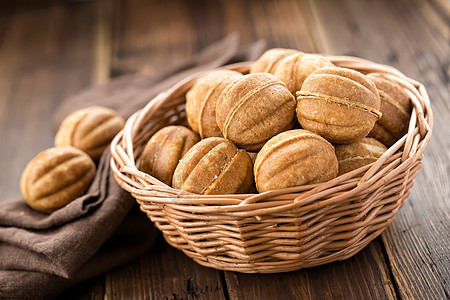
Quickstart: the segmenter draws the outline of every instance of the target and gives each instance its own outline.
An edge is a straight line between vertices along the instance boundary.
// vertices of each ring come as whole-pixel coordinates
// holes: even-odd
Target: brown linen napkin
[[[109,150],[102,155],[94,181],[86,194],[59,210],[49,215],[37,212],[28,207],[22,198],[11,201],[0,201],[0,299],[37,299],[53,297],[65,289],[79,282],[91,278],[129,261],[148,251],[153,244],[157,234],[152,224],[143,213],[138,210],[134,199],[117,185],[110,168],[110,155]],[[159,74],[123,76],[104,85],[92,87],[64,101],[55,114],[53,122],[54,132],[66,116],[75,110],[92,105],[100,105],[113,108],[126,118],[137,110],[145,106],[149,100],[184,77],[194,73],[211,69],[233,62],[256,59],[262,52],[265,46],[264,42],[257,42],[250,46],[239,48],[239,38],[235,33],[193,56]]]
[[[153,244],[157,235],[155,228],[142,213],[137,213],[132,209],[135,205],[135,200],[116,183],[109,165],[110,159],[110,152],[106,150],[99,164],[95,178],[86,194],[54,213],[49,215],[32,210],[22,199],[0,203],[0,298],[7,299],[41,298],[52,296],[75,283],[100,274],[107,270],[120,265],[147,251]],[[124,230],[128,232],[127,239],[119,233]]]

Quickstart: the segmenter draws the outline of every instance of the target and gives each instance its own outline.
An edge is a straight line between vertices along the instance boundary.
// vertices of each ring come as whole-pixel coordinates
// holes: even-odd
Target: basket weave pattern
[[[355,69],[364,73],[381,72],[398,82],[409,95],[413,106],[408,133],[396,143],[374,163],[340,176],[328,182],[254,194],[224,195],[198,195],[171,188],[153,177],[138,170],[140,156],[148,139],[162,127],[175,124],[186,124],[184,107],[185,103],[184,95],[202,73],[188,78],[154,98],[142,109],[129,118],[123,131],[116,136],[111,145],[111,166],[116,180],[122,188],[130,192],[137,200],[141,208],[162,232],[167,242],[202,265],[219,269],[249,273],[271,273],[291,271],[349,258],[361,250],[388,226],[409,195],[415,176],[420,168],[425,149],[431,137],[433,117],[427,93],[423,85],[405,76],[394,68],[354,57],[330,56],[330,60],[337,66]],[[248,71],[251,63],[246,62],[223,67],[244,73]]]

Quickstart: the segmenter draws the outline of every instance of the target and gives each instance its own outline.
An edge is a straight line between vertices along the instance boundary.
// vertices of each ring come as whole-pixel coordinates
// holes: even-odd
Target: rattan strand
[[[374,163],[340,176],[326,183],[295,187],[258,194],[232,195],[197,195],[171,188],[153,177],[138,170],[139,158],[147,141],[156,131],[165,126],[175,124],[186,124],[184,107],[185,101],[184,95],[202,73],[185,79],[153,99],[142,109],[129,118],[123,131],[116,136],[111,145],[111,165],[115,178],[122,188],[130,192],[137,200],[141,208],[161,231],[169,244],[182,251],[201,265],[218,269],[250,273],[270,273],[285,272],[346,259],[357,253],[384,231],[409,195],[415,177],[421,166],[425,149],[431,137],[433,118],[428,95],[423,85],[391,67],[374,63],[360,58],[340,56],[328,56],[330,60],[337,66],[355,69],[363,73],[380,72],[399,83],[410,96],[413,109],[407,134],[389,148],[387,152]],[[223,67],[244,73],[249,71],[251,61]]]

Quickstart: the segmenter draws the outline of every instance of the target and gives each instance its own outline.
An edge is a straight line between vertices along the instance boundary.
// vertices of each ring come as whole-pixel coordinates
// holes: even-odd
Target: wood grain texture
[[[93,83],[92,77],[95,56],[93,47],[94,33],[90,30],[94,23],[95,13],[93,3],[82,3],[72,5],[52,4],[35,7],[17,7],[1,10],[0,21],[0,138],[0,164],[4,170],[0,175],[0,188],[2,192],[2,200],[20,196],[18,185],[20,175],[26,164],[39,152],[53,145],[53,138],[50,128],[50,120],[56,105],[67,96]]]
[[[269,1],[266,0],[262,1],[253,0],[247,1],[230,1],[222,0],[222,10],[214,12],[217,14],[223,12],[225,33],[236,31],[240,33],[243,43],[250,43],[258,39],[266,39],[269,48],[276,47],[295,48],[306,52],[310,52],[314,51],[315,47],[307,25],[305,21],[305,15],[307,12],[301,10],[297,1],[293,0]]]
[[[112,61],[112,75],[116,76],[120,74],[156,72],[168,64],[174,63],[195,52],[194,46],[196,37],[188,11],[188,3],[184,1],[175,1],[115,0],[114,5],[114,49]]]
[[[140,72],[141,73],[158,72],[168,64],[172,64],[233,32],[239,32],[242,45],[251,43],[259,39],[265,39],[270,47],[290,47],[309,52],[313,51],[315,47],[305,22],[305,17],[297,2],[293,0],[271,1],[196,1],[191,5],[182,0],[172,1],[148,1],[138,0],[126,1],[116,0],[114,5],[115,29],[112,75]]]
[[[94,42],[95,50],[93,82],[96,84],[100,84],[108,82],[110,78],[112,60],[113,44],[112,46],[114,25],[113,16],[113,5],[110,0],[98,0],[95,6],[95,22],[94,26],[95,30],[95,35]]]
[[[110,66],[106,58],[111,47],[105,43],[108,32],[105,28],[106,18],[99,18],[104,13],[97,2],[76,3],[57,1],[11,1],[3,2],[0,11],[0,141],[0,164],[3,170],[0,175],[1,200],[20,197],[19,178],[27,163],[41,151],[53,146],[53,135],[51,131],[51,120],[56,107],[62,100],[83,88],[103,81],[109,77]],[[99,277],[65,292],[60,298],[82,299],[88,296],[93,299],[103,299],[103,277]],[[108,75],[105,79],[105,69]]]
[[[346,261],[333,263],[321,266],[288,273],[262,275],[246,274],[241,274],[233,272],[224,272],[229,291],[230,299],[345,299],[396,299],[396,293],[393,287],[387,266],[384,261],[383,257],[379,255],[382,251],[379,242],[372,242],[362,251],[352,258]]]
[[[83,282],[68,289],[59,294],[55,299],[69,300],[84,299],[99,300],[104,299],[104,295],[105,293],[104,288],[104,284],[105,280],[104,276],[99,276],[90,280]]]
[[[425,85],[429,93],[435,115],[433,137],[426,151],[422,169],[417,176],[411,194],[382,238],[400,297],[406,299],[444,299],[450,297],[450,197],[449,171],[450,167],[450,131],[448,126],[450,93],[449,86],[449,41],[448,12],[448,4],[444,10],[438,6],[443,4],[417,0],[412,1],[381,1],[371,2],[343,1],[339,3],[332,1],[309,1],[317,17],[314,21],[320,29],[320,38],[318,43],[325,52],[336,54],[350,54],[370,59],[377,62],[392,65],[410,77],[417,79]],[[335,14],[338,9],[346,13]]]
[[[107,274],[105,282],[105,299],[218,299],[216,300],[225,299],[224,290],[221,280],[219,271],[213,269],[200,266],[181,252],[171,247],[161,239],[152,251],[141,258]]]

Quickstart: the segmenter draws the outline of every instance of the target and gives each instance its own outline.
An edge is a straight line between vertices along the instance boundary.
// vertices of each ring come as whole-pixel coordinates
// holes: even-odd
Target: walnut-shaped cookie
[[[250,73],[260,73],[262,72],[274,74],[280,61],[287,56],[297,53],[299,53],[299,51],[293,49],[277,48],[272,48],[263,53],[252,65],[250,69]]]
[[[335,150],[338,161],[339,167],[339,171],[338,175],[346,173],[361,167],[368,164],[375,162],[382,154],[386,152],[387,148],[380,142],[373,138],[364,138],[361,140],[350,144],[336,145]]]
[[[146,144],[141,157],[140,170],[151,175],[170,186],[172,183],[172,179],[174,171],[177,166],[179,161],[186,153],[186,152],[200,140],[199,136],[191,130],[183,126],[167,126],[155,133]]]
[[[216,110],[216,118],[217,124],[221,130],[224,137],[231,140],[240,147],[250,151],[254,151],[259,150],[268,139],[289,127],[295,115],[296,100],[286,87],[284,83],[269,73],[256,73],[243,76],[226,87],[217,101]]]
[[[357,71],[349,69],[337,67],[319,69],[310,74],[305,80],[302,86],[301,91],[297,92],[297,117],[301,126],[305,129],[318,133],[329,141],[335,143],[351,143],[366,137],[373,128],[376,121],[381,117],[379,93],[374,83],[366,76]]]
[[[253,182],[252,161],[245,150],[237,148],[236,145],[229,140],[219,137],[213,137],[204,139],[192,147],[180,161],[174,173],[172,183],[173,187],[179,189],[199,194],[227,194],[244,193],[249,190]]]
[[[401,86],[384,75],[377,73],[372,73],[367,75],[375,84],[379,91],[381,103],[380,108],[382,115],[380,119],[375,124],[373,129],[369,134],[370,137],[374,137],[388,147],[394,144],[399,139],[406,134],[410,118],[411,104],[409,96]]]
[[[95,175],[96,167],[93,161],[87,154],[80,150],[73,147],[53,147],[42,152],[29,162],[22,174],[20,181],[20,186],[21,192],[28,205],[34,209],[43,212],[50,213],[64,206],[70,202],[83,195],[91,183]]]
[[[123,128],[125,123],[124,119],[113,110],[105,107],[97,106],[92,106],[87,108],[81,109],[74,112],[69,115],[64,119],[59,128],[54,141],[55,146],[71,146],[79,149],[87,153],[94,161],[98,161],[104,151],[118,132]]]
[[[300,52],[286,57],[281,60],[278,65],[274,74],[278,78],[284,82],[291,93],[295,94],[295,92],[300,90],[303,83],[306,78],[313,72],[318,69],[325,67],[334,67],[334,64],[325,57],[318,54],[308,54]]]
[[[243,75],[239,72],[228,70],[216,70],[198,79],[186,95],[186,115],[189,126],[203,138],[208,137],[223,136],[216,122],[215,113],[217,99],[226,86]]]
[[[326,140],[317,134],[307,130],[298,129],[283,132],[270,139],[263,147],[257,155],[254,165],[254,173],[257,190],[260,192],[308,184],[323,182],[333,179],[338,174],[338,163],[333,146]]]

